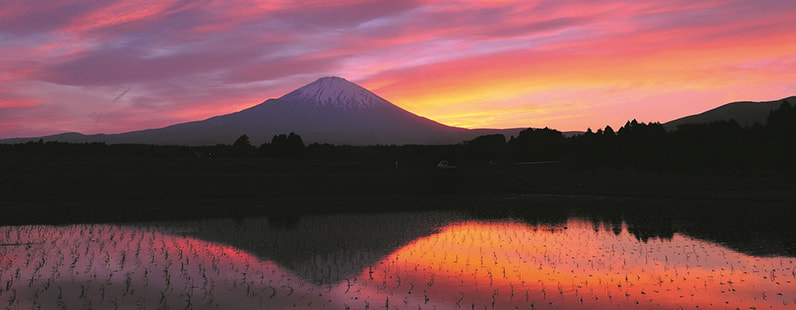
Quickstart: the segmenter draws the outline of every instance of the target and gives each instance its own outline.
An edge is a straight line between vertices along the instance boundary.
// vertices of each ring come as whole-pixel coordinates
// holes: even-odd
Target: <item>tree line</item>
[[[455,145],[387,145],[357,146],[322,144],[315,143],[306,145],[297,133],[275,135],[270,142],[257,146],[251,144],[247,135],[243,135],[229,145],[201,146],[168,146],[94,143],[82,144],[38,141],[21,144],[0,145],[0,156],[45,156],[52,153],[62,156],[160,157],[177,158],[254,158],[317,159],[347,161],[378,161],[430,165],[442,160],[468,162],[482,164],[498,162],[532,162],[551,161],[582,168],[608,167],[653,170],[684,170],[795,169],[796,164],[796,108],[784,99],[780,107],[770,112],[765,123],[744,127],[734,120],[700,124],[679,125],[675,131],[667,131],[662,124],[630,121],[615,131],[610,125],[593,132],[590,128],[583,134],[566,138],[560,131],[547,128],[537,129],[529,128],[508,139],[501,134],[481,136]]]
[[[780,106],[769,113],[765,124],[755,123],[751,126],[743,127],[734,119],[701,124],[687,124],[678,126],[677,130],[668,131],[659,123],[640,123],[634,120],[627,123],[615,132],[610,127],[594,132],[588,130],[585,134],[569,138],[561,155],[562,159],[583,166],[598,166],[631,167],[658,170],[734,170],[757,169],[796,169],[796,108],[784,99]]]

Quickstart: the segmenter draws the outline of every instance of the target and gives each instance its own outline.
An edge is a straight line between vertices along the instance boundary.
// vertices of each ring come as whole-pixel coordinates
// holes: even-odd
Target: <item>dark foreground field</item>
[[[699,174],[676,172],[646,172],[634,170],[580,169],[554,163],[537,164],[462,162],[454,169],[435,169],[435,163],[399,163],[397,169],[394,162],[334,162],[318,160],[248,159],[78,158],[29,157],[3,160],[0,164],[0,199],[5,223],[57,223],[113,220],[172,219],[203,217],[240,217],[252,215],[278,215],[291,216],[314,213],[395,211],[441,209],[492,209],[490,200],[521,196],[523,200],[550,202],[554,205],[577,204],[592,206],[618,206],[622,204],[649,209],[662,206],[691,205],[707,208],[775,208],[784,212],[796,203],[792,189],[796,183],[791,175],[773,172],[704,172]],[[456,203],[457,200],[487,201],[481,204]]]
[[[788,171],[707,170],[697,173],[619,169],[584,169],[560,163],[450,162],[458,168],[438,170],[432,162],[337,161],[248,158],[133,158],[32,156],[0,159],[0,225],[6,270],[23,270],[20,278],[7,273],[1,299],[18,308],[37,303],[139,305],[171,304],[170,308],[200,308],[215,301],[241,304],[278,307],[292,304],[361,303],[349,308],[365,308],[375,299],[381,307],[408,305],[413,296],[418,307],[435,307],[437,299],[450,308],[467,296],[474,296],[465,309],[497,302],[498,308],[533,307],[535,302],[567,309],[616,302],[609,308],[674,308],[688,302],[701,303],[708,297],[687,298],[715,294],[709,306],[737,304],[744,309],[768,304],[791,304],[793,259],[796,255],[796,228],[793,224],[794,180]],[[551,277],[571,274],[572,289],[546,294],[543,286],[525,289],[526,298],[514,298],[514,289],[544,281],[552,288],[567,283]],[[362,294],[357,284],[383,293],[389,280],[389,292],[386,296]],[[768,298],[738,301],[731,299],[751,292]],[[413,257],[431,259],[427,265],[412,265]],[[433,287],[458,287],[432,293]],[[595,281],[604,272],[611,277]],[[664,298],[658,291],[676,294]],[[482,277],[466,269],[481,270]],[[647,287],[641,277],[652,279]],[[681,293],[693,286],[694,293]],[[443,269],[463,272],[441,273]]]
[[[437,169],[433,163],[393,163],[250,159],[121,159],[31,157],[23,159],[2,161],[0,225],[164,221],[178,221],[203,218],[242,218],[267,216],[271,224],[291,227],[305,214],[436,211],[466,212],[471,217],[484,219],[509,217],[529,222],[563,223],[573,216],[620,226],[626,222],[629,230],[640,239],[671,236],[677,232],[723,243],[747,253],[766,255],[796,255],[796,233],[792,219],[796,198],[792,189],[796,183],[786,172],[764,172],[714,171],[697,174],[627,170],[578,169],[555,163],[536,164],[460,162],[455,169]]]

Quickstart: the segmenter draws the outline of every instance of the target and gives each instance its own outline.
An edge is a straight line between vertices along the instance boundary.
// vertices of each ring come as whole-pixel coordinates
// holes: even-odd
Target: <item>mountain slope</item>
[[[669,130],[676,130],[678,125],[707,123],[734,119],[742,126],[751,126],[756,122],[764,125],[769,112],[779,107],[783,101],[787,101],[792,104],[796,104],[796,96],[773,101],[761,102],[754,102],[746,101],[729,103],[699,114],[692,115],[670,121],[662,125]]]
[[[205,120],[178,124],[162,128],[107,135],[83,135],[72,133],[43,137],[44,141],[126,143],[190,145],[204,145],[229,144],[245,133],[255,145],[269,142],[274,135],[292,132],[299,134],[306,143],[320,143],[362,145],[383,144],[454,144],[486,134],[501,133],[508,136],[516,135],[521,129],[496,130],[486,129],[472,130],[448,126],[408,112],[371,92],[340,77],[324,77],[291,92],[277,99],[269,99],[260,104],[238,112],[214,117]],[[10,139],[3,142],[14,143],[35,140],[39,138]]]

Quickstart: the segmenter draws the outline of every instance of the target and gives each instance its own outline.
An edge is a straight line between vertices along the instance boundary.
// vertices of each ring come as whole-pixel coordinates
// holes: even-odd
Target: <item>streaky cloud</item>
[[[9,0],[0,3],[0,102],[4,120],[0,127],[0,138],[72,131],[91,133],[110,131],[120,132],[196,120],[240,110],[256,100],[278,96],[298,83],[329,75],[344,75],[376,90],[406,110],[453,125],[494,127],[549,126],[564,130],[581,130],[621,124],[629,118],[663,121],[702,111],[721,103],[740,100],[770,100],[794,95],[796,35],[795,2],[770,0],[708,1],[576,1],[572,0],[515,2],[495,1],[224,1],[80,1],[72,0],[44,2]],[[135,88],[135,96],[124,95],[125,100],[136,103],[110,112],[102,105],[128,87]],[[95,129],[91,115],[102,110],[106,118]]]

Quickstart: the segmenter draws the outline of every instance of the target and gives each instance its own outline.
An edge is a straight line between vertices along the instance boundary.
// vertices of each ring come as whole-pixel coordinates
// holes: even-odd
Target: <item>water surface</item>
[[[676,233],[666,237],[638,238],[624,222],[610,223],[572,217],[561,223],[532,223],[515,219],[481,219],[450,212],[307,216],[295,219],[252,218],[241,220],[224,219],[174,223],[155,223],[128,225],[0,226],[0,305],[14,309],[47,308],[292,309],[609,309],[628,308],[651,309],[791,309],[796,307],[796,274],[793,256],[757,256],[741,253],[718,244]]]

